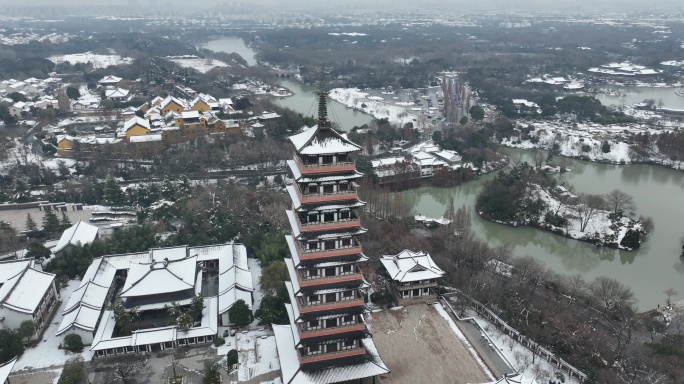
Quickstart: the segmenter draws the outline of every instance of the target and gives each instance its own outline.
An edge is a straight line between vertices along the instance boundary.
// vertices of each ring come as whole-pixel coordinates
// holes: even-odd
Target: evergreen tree
[[[25,255],[26,258],[32,259],[49,258],[51,253],[52,252],[40,242],[35,240],[31,242],[27,247],[27,251]]]
[[[31,320],[26,320],[21,322],[20,326],[17,332],[22,339],[29,339],[34,335],[36,331],[36,327],[34,322]]]
[[[120,206],[126,204],[127,201],[126,196],[118,184],[114,179],[110,178],[105,182],[103,196],[104,203],[111,206]]]
[[[25,222],[26,230],[30,232],[34,232],[38,231],[37,226],[30,213],[27,213],[26,224]]]
[[[24,350],[21,336],[16,332],[12,330],[6,329],[0,329],[0,364],[5,362],[13,358],[18,355],[22,354]]]
[[[60,225],[60,221],[54,210],[47,210],[42,220],[43,228],[42,228],[46,235],[50,236],[60,231],[61,226]]]
[[[72,226],[72,224],[69,218],[64,211],[63,213],[62,211],[61,223],[60,221],[61,230],[65,230],[70,227]]]
[[[245,326],[251,322],[252,315],[250,310],[244,300],[240,299],[235,302],[232,307],[229,308],[228,313],[230,322],[238,326]]]

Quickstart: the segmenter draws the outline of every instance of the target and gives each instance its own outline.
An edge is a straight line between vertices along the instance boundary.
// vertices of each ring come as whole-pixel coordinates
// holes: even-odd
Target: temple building
[[[381,262],[389,275],[388,286],[391,293],[399,305],[408,305],[418,303],[433,302],[437,300],[436,294],[437,280],[446,273],[436,265],[428,253],[416,252],[405,250],[396,255],[386,255],[381,258]]]
[[[358,199],[356,181],[363,176],[357,170],[351,155],[362,148],[332,128],[327,116],[326,93],[320,91],[317,126],[305,129],[289,138],[295,148],[294,159],[287,162],[295,182],[286,188],[292,200],[292,209],[286,211],[293,234],[286,236],[292,258],[285,259],[290,279],[286,284],[291,304],[286,304],[290,325],[273,325],[284,383],[317,383],[372,382],[376,376],[390,373],[379,355],[364,321],[366,309],[363,293],[368,286],[357,264],[367,260],[357,237],[367,231],[362,227],[356,210],[366,204]]]

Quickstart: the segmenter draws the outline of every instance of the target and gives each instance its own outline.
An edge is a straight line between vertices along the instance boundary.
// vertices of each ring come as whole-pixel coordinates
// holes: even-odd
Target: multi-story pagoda
[[[318,383],[361,382],[389,372],[378,354],[363,317],[367,309],[362,292],[368,285],[356,264],[368,260],[362,251],[358,236],[367,231],[361,225],[356,210],[366,204],[358,199],[356,182],[363,176],[356,169],[352,154],[362,149],[332,127],[327,117],[326,93],[320,90],[317,125],[289,137],[295,148],[294,160],[287,161],[295,182],[286,188],[292,200],[292,209],[286,212],[293,232],[286,237],[292,258],[285,260],[291,278],[286,284],[292,304],[285,304],[291,325],[274,325],[284,383]]]

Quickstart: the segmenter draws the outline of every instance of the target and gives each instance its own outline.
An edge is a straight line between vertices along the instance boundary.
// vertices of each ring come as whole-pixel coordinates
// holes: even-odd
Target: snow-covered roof
[[[128,97],[129,93],[129,90],[124,89],[120,88],[115,88],[117,89],[106,90],[104,95],[108,98],[112,98],[119,97],[117,98],[124,97]]]
[[[190,289],[194,289],[197,266],[197,257],[193,256],[178,260],[156,260],[141,262],[131,261],[129,266],[127,279],[119,296],[123,298],[146,296],[158,294],[177,292]]]
[[[162,140],[162,134],[147,134],[145,135],[139,135],[131,136],[129,141],[132,143],[155,142],[161,142]]]
[[[428,253],[420,252],[414,252],[409,250],[405,250],[396,255],[385,255],[380,260],[390,276],[392,280],[402,282],[409,282],[423,280],[435,279],[443,276],[445,272],[436,265]]]
[[[234,244],[229,244],[225,249],[225,253],[219,260],[219,313],[225,313],[238,300],[243,299],[250,309],[252,305],[252,298],[251,293],[254,289],[251,272],[248,265],[246,247],[241,244]]]
[[[105,286],[99,285],[91,281],[87,281],[73,292],[68,301],[63,312],[66,313],[73,311],[80,305],[99,310],[104,304],[107,294],[109,290],[109,286]]]
[[[89,244],[97,238],[99,232],[99,228],[79,220],[78,222],[64,231],[57,244],[52,250],[53,254],[61,251],[70,244],[72,245],[85,244]]]
[[[106,76],[104,77],[100,80],[99,81],[100,84],[114,84],[119,83],[122,79],[123,78],[109,75],[111,76]]]
[[[167,106],[172,103],[175,103],[180,106],[184,108],[185,104],[183,101],[176,98],[172,96],[168,96],[167,98],[161,101],[160,105],[159,105],[161,109],[165,108]]]
[[[110,257],[101,257],[94,260],[88,268],[81,281],[81,286],[86,285],[90,280],[101,286],[110,286],[118,269],[110,263],[111,259]]]
[[[456,152],[452,150],[440,150],[442,151],[434,152],[434,155],[438,157],[447,161],[451,161],[454,162],[459,161],[461,160],[461,156]]]
[[[21,259],[17,260],[5,261],[0,262],[0,286],[19,273],[25,269],[33,266],[33,259]]]
[[[435,166],[443,166],[448,164],[427,152],[420,151],[420,152],[413,153],[414,162],[422,166],[426,166],[430,165]]]
[[[0,364],[0,383],[5,383],[7,380],[18,358],[19,357],[14,357],[14,358],[7,362],[6,363]]]
[[[149,130],[150,128],[150,124],[148,120],[137,116],[133,116],[128,120],[124,123],[124,131],[127,131],[136,125],[139,125]]]
[[[295,341],[292,327],[288,325],[274,325],[273,326],[283,379],[284,383],[297,384],[319,384],[343,382],[357,380],[389,373],[389,370],[381,359],[373,341],[369,338],[361,340],[366,352],[361,362],[338,366],[334,366],[316,370],[301,370],[301,365],[298,358],[298,353],[295,348]]]
[[[50,273],[44,272],[31,268],[26,268],[6,281],[0,288],[0,307],[5,307],[20,312],[31,314],[35,312],[42,299],[48,290],[52,287],[55,275]]]
[[[325,129],[321,129],[316,125],[288,138],[294,145],[297,153],[309,155],[322,154],[347,153],[360,151],[361,147],[350,140],[344,135],[331,128]]]
[[[375,168],[387,166],[392,166],[398,163],[404,162],[407,160],[403,157],[392,157],[388,158],[382,158],[374,160],[371,161],[372,167]]]
[[[185,111],[181,112],[181,117],[184,119],[197,119],[201,116],[200,115],[199,111]]]
[[[71,311],[65,314],[56,333],[59,336],[74,328],[78,328],[86,331],[93,332],[97,324],[100,314],[100,309],[96,309],[83,305],[79,305]]]

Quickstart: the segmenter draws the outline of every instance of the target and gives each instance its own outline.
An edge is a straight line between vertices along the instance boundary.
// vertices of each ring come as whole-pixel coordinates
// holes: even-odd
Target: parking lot
[[[367,320],[373,334],[373,339],[381,356],[391,372],[388,377],[379,379],[381,383],[393,384],[436,383],[462,384],[487,382],[488,378],[467,349],[457,337],[446,322],[432,306],[418,304],[395,310],[388,310],[372,313]]]

